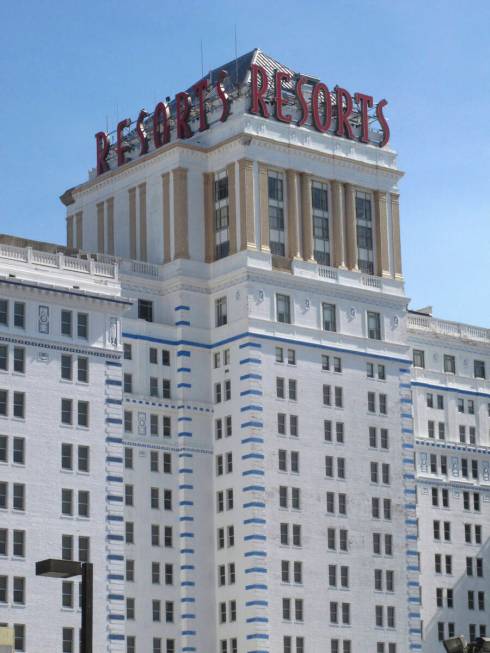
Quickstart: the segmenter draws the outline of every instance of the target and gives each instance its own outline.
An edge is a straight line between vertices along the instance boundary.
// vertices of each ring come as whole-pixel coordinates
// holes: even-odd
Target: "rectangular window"
[[[485,363],[484,361],[478,360],[474,360],[474,377],[477,378],[486,379]]]
[[[138,299],[138,319],[144,320],[148,322],[153,322],[153,302],[149,300]]]
[[[123,382],[123,388],[125,393],[131,394],[132,392],[133,387],[132,382],[132,374],[126,373],[124,373]]]
[[[8,371],[8,346],[6,345],[0,345],[0,370],[7,371]]]
[[[72,399],[61,399],[61,422],[68,425],[72,424]]]
[[[285,236],[284,213],[284,184],[282,174],[272,171],[268,171],[268,202],[269,224],[269,244],[272,255],[285,256]]]
[[[371,339],[381,340],[381,317],[380,313],[368,311],[367,314],[367,318],[368,338]]]
[[[8,300],[2,299],[0,299],[0,325],[7,326],[8,326]]]
[[[89,427],[89,403],[86,401],[78,401],[78,426],[83,427]]]
[[[223,326],[227,324],[227,300],[226,296],[215,300],[215,326],[219,327]]]
[[[314,256],[315,260],[321,265],[330,266],[330,248],[329,225],[328,198],[328,186],[323,183],[313,181],[311,185],[312,218],[313,224]]]
[[[72,380],[72,356],[68,355],[61,355],[61,378],[65,380]]]
[[[413,363],[414,367],[423,368],[425,368],[425,352],[422,350],[413,349]]]
[[[327,331],[337,332],[336,317],[336,307],[334,304],[326,303],[322,303],[322,308],[323,330]]]
[[[444,372],[447,373],[454,374],[456,373],[456,369],[455,356],[446,354],[444,354]]]
[[[290,324],[291,322],[290,298],[288,295],[277,293],[276,296],[276,309],[277,321],[281,323],[285,323]]]
[[[123,345],[124,355],[124,359],[127,360],[132,360],[132,348],[131,344],[125,343]]]
[[[228,256],[230,246],[229,223],[229,197],[228,178],[225,172],[221,172],[215,176],[213,192],[214,210],[214,223],[215,245],[215,258],[218,259]]]
[[[14,327],[25,329],[25,304],[21,302],[14,302]]]
[[[84,313],[77,313],[77,333],[78,337],[84,339],[88,339],[88,314]]]
[[[14,372],[25,374],[25,347],[14,347]]]
[[[361,272],[372,275],[374,274],[374,257],[373,234],[373,225],[371,199],[369,194],[365,192],[356,191],[355,201],[356,213],[357,251],[358,266]]]
[[[25,417],[25,393],[21,392],[13,392],[13,417],[24,419]]]

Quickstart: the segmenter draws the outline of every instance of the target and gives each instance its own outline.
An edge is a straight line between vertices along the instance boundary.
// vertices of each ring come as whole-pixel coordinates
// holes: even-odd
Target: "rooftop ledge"
[[[125,259],[99,254],[94,255],[98,261],[117,264],[121,275],[145,277],[150,280],[159,281],[168,280],[178,275],[196,276],[205,280],[210,280],[246,268],[253,268],[259,271],[272,271],[282,274],[288,274],[295,278],[307,281],[332,284],[362,289],[368,291],[404,297],[404,288],[402,280],[388,277],[379,277],[341,268],[323,266],[314,262],[278,257],[273,257],[270,253],[253,250],[245,250],[211,263],[186,259],[180,259],[164,264],[156,264],[135,260]]]
[[[118,276],[118,270],[116,262],[109,263],[87,258],[76,257],[68,256],[62,252],[54,252],[37,250],[30,247],[21,247],[5,244],[0,242],[0,260],[3,259],[52,268],[101,277],[117,280]]]
[[[457,338],[462,340],[484,342],[490,345],[490,329],[483,328],[451,321],[442,320],[426,315],[408,314],[408,328],[414,331],[443,336]]]

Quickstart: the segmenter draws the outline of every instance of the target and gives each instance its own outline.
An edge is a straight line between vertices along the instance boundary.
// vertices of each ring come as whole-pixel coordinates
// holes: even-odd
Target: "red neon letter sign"
[[[223,106],[222,113],[220,119],[221,123],[222,122],[226,121],[230,113],[230,102],[228,94],[226,92],[222,83],[227,76],[228,76],[228,72],[225,70],[221,70],[218,75],[218,81],[215,86],[217,94],[221,101]]]
[[[388,103],[386,99],[382,99],[377,105],[376,110],[376,115],[381,127],[383,131],[383,137],[379,145],[380,147],[384,147],[389,141],[390,135],[390,131],[389,126],[383,113],[383,109]]]
[[[269,118],[269,112],[264,97],[268,88],[268,80],[266,71],[263,67],[256,64],[251,64],[251,86],[252,98],[250,112],[257,115],[260,114],[265,118]],[[260,77],[260,88],[259,85],[259,75]]]
[[[195,93],[199,100],[199,131],[203,131],[207,130],[209,126],[207,120],[205,102],[205,94],[207,90],[208,86],[208,82],[207,78],[202,79],[202,80],[195,84],[193,88]]]
[[[313,123],[317,130],[321,132],[327,132],[330,127],[332,114],[331,99],[330,93],[327,86],[321,82],[317,82],[313,88],[311,101],[312,107]],[[320,94],[322,94],[324,99],[324,116],[322,121],[320,113]]]
[[[137,135],[140,141],[140,149],[139,156],[146,154],[148,151],[148,139],[146,131],[144,127],[144,119],[150,115],[143,108],[139,114],[136,124],[136,129]]]
[[[354,138],[351,125],[348,119],[352,115],[353,107],[352,98],[349,92],[344,89],[337,86],[336,89],[337,117],[337,123],[336,136],[345,136],[350,139]],[[344,97],[345,99],[345,111],[344,108]]]
[[[373,107],[373,97],[371,96],[360,93],[355,93],[355,102],[359,105],[360,109],[361,119],[361,132],[360,141],[363,143],[368,143],[368,109]]]
[[[176,124],[177,138],[186,139],[192,137],[192,131],[188,123],[191,105],[191,99],[188,93],[184,92],[180,92],[175,96],[176,110]]]
[[[102,131],[95,134],[96,144],[96,174],[99,175],[109,170],[109,165],[107,162],[107,158],[110,146],[108,134]]]
[[[288,82],[291,80],[291,76],[288,72],[282,71],[276,71],[275,76],[275,116],[277,120],[287,123],[290,123],[292,119],[291,115],[284,115],[283,111],[283,107],[286,103],[282,96],[282,81]]]
[[[301,126],[306,123],[309,115],[308,105],[305,98],[303,94],[302,88],[304,84],[308,82],[308,78],[304,76],[300,76],[297,82],[296,87],[296,95],[301,107],[302,111],[302,116],[298,122],[297,121],[297,126]]]
[[[154,109],[153,120],[153,139],[155,148],[158,148],[170,142],[170,112],[166,103],[159,102]]]
[[[117,126],[117,158],[118,166],[124,165],[128,161],[125,156],[125,153],[131,148],[126,144],[124,144],[123,139],[123,132],[125,128],[129,128],[131,124],[131,120],[128,118],[119,122]]]

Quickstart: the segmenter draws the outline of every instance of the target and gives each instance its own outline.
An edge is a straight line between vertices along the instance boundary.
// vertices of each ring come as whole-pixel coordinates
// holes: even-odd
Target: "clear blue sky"
[[[0,232],[64,243],[64,208],[57,198],[65,189],[84,180],[94,161],[94,133],[127,116],[134,118],[141,107],[151,108],[157,101],[200,79],[202,39],[205,71],[234,57],[234,24],[237,28],[239,55],[257,47],[296,70],[313,74],[332,87],[337,83],[349,89],[387,98],[392,144],[399,153],[399,165],[407,174],[400,184],[404,270],[412,308],[432,304],[439,317],[490,326],[489,276],[490,210],[486,193],[490,180],[489,128],[485,118],[490,108],[490,1],[478,0],[469,3],[458,0],[340,0],[267,2],[252,0],[185,1],[21,0],[1,3],[0,106],[2,133],[0,144]]]

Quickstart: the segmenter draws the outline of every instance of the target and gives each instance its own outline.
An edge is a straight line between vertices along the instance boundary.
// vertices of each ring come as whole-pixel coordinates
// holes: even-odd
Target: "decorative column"
[[[345,259],[345,247],[344,230],[342,210],[342,195],[344,191],[342,183],[334,180],[330,183],[331,193],[331,213],[330,213],[332,224],[331,230],[332,236],[331,261],[332,266],[342,268],[346,268]]]
[[[97,218],[97,250],[100,254],[105,252],[105,241],[104,237],[105,233],[104,212],[104,202],[100,202],[96,204]]]
[[[188,241],[188,211],[187,188],[187,169],[180,167],[172,170],[173,183],[174,205],[174,258],[189,258]]]
[[[203,180],[204,202],[204,219],[205,261],[209,263],[215,260],[214,243],[214,199],[213,195],[214,179],[214,173],[203,173]]]
[[[147,227],[146,204],[146,183],[143,183],[138,186],[139,194],[139,215],[140,237],[140,259],[147,262]]]
[[[132,188],[128,190],[129,196],[129,225],[130,247],[130,259],[137,259],[136,244],[136,188]]]
[[[235,162],[228,164],[226,169],[227,173],[228,183],[229,225],[229,255],[236,253],[237,249],[237,227],[236,204]]]
[[[303,260],[311,262],[315,262],[313,255],[313,228],[312,217],[311,194],[311,175],[302,172],[301,177],[302,214],[302,224],[303,246]]]
[[[375,216],[376,242],[377,254],[376,271],[378,275],[384,277],[390,277],[388,249],[387,207],[387,196],[385,192],[375,191],[374,194]]]
[[[249,249],[256,250],[254,219],[253,184],[253,161],[248,159],[240,159],[239,164],[240,198],[240,209],[241,249]]]
[[[66,220],[67,238],[67,247],[71,249],[72,248],[74,247],[73,238],[73,231],[74,217],[73,215],[71,216],[67,216]]]
[[[162,205],[163,249],[163,263],[169,262],[171,258],[170,239],[170,174],[165,172],[162,176]]]
[[[288,257],[291,259],[300,259],[301,257],[299,249],[299,231],[297,187],[298,174],[295,170],[287,169],[287,190],[288,224],[287,234],[288,244]]]
[[[260,208],[260,249],[264,252],[270,252],[269,212],[268,201],[268,173],[267,166],[259,163],[259,186]]]
[[[107,250],[109,255],[114,255],[115,251],[114,228],[114,198],[112,197],[106,201],[107,215],[107,229],[108,233],[107,238]]]
[[[392,229],[393,255],[393,271],[396,280],[403,280],[402,267],[401,252],[400,229],[399,197],[399,193],[391,193],[390,196],[391,207]]]
[[[346,262],[348,269],[358,271],[357,256],[357,231],[355,205],[355,191],[353,185],[345,183],[345,231],[346,253]]]
[[[82,250],[83,246],[83,215],[82,210],[75,215],[76,223],[76,247]]]

